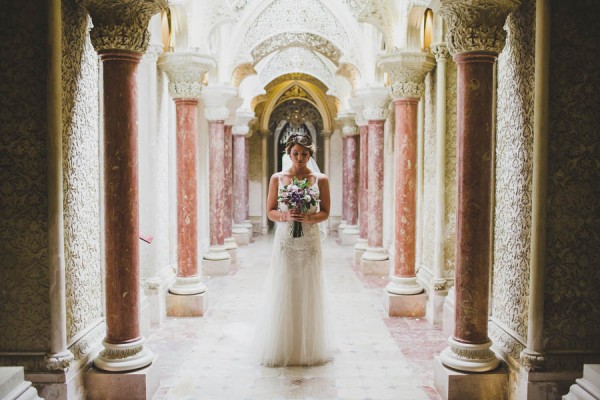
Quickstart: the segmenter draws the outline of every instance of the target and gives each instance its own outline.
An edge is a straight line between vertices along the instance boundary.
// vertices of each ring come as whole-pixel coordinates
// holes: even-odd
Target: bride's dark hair
[[[292,133],[288,138],[286,142],[285,152],[290,155],[292,146],[293,147],[296,143],[308,149],[311,157],[313,156],[316,151],[316,147],[312,141],[310,134],[302,133],[298,133]]]

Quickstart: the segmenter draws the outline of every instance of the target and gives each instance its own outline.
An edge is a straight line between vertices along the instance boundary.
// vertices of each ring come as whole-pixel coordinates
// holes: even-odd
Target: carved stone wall
[[[598,228],[600,224],[600,137],[598,133],[599,120],[598,105],[600,101],[600,77],[597,60],[598,50],[597,38],[600,33],[596,19],[600,9],[600,4],[591,0],[586,0],[578,7],[571,7],[568,3],[552,0],[550,71],[550,115],[548,175],[546,280],[544,302],[545,311],[544,336],[547,350],[595,351],[597,360],[600,350],[600,292],[597,286],[600,281],[600,232]]]
[[[100,194],[100,179],[98,103],[98,59],[87,33],[92,24],[84,9],[72,0],[62,2],[63,18],[63,164],[66,285],[67,325],[68,342],[71,342],[76,335],[96,324],[102,316],[102,286],[100,258],[100,214],[99,210]],[[73,351],[77,355],[82,351]]]
[[[0,82],[0,195],[0,352],[47,351],[50,337],[48,262],[48,196],[46,102],[47,28],[47,2],[39,1],[9,2],[3,5],[3,17],[0,26],[0,68],[3,77]],[[0,365],[6,364],[4,358],[0,356]]]
[[[524,345],[527,334],[531,228],[532,210],[533,146],[534,61],[535,37],[535,0],[526,0],[508,18],[505,26],[508,32],[505,47],[499,56],[497,68],[497,102],[494,229],[491,315],[508,334],[494,337],[496,345],[508,352],[517,346],[510,341],[516,340]]]
[[[456,155],[457,151],[457,71],[456,64],[450,59],[448,59],[446,69],[446,131],[445,140],[446,144],[445,153],[445,220],[444,243],[444,276],[453,278],[455,266],[455,251],[457,180]]]
[[[421,205],[421,210],[423,214],[422,234],[422,249],[421,266],[433,274],[434,263],[435,231],[435,226],[436,160],[436,141],[435,108],[436,86],[435,73],[428,73],[425,78],[425,91],[422,100],[424,103],[424,132],[423,165],[423,197]]]

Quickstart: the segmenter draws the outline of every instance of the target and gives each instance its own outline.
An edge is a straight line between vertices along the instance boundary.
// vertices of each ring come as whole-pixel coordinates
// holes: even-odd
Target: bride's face
[[[308,162],[310,158],[310,152],[307,148],[302,146],[296,143],[290,150],[290,157],[294,166],[298,166],[305,167]]]

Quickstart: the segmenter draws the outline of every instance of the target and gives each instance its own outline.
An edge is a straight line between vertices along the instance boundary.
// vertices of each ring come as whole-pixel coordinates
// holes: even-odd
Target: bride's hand
[[[304,223],[308,222],[307,218],[307,214],[300,212],[302,211],[296,210],[291,210],[289,213],[289,220],[300,222],[304,222]]]

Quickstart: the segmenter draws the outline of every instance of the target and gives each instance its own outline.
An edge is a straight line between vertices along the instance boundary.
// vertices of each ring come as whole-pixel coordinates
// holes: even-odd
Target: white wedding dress
[[[277,222],[271,263],[267,276],[263,304],[259,322],[256,329],[253,347],[254,358],[261,364],[267,366],[318,365],[326,362],[332,358],[333,335],[328,317],[324,275],[322,267],[321,235],[317,224],[302,224],[304,237],[293,238],[291,233],[293,221]],[[313,207],[308,213],[317,213],[317,207]],[[284,204],[279,204],[280,209],[285,208]]]

